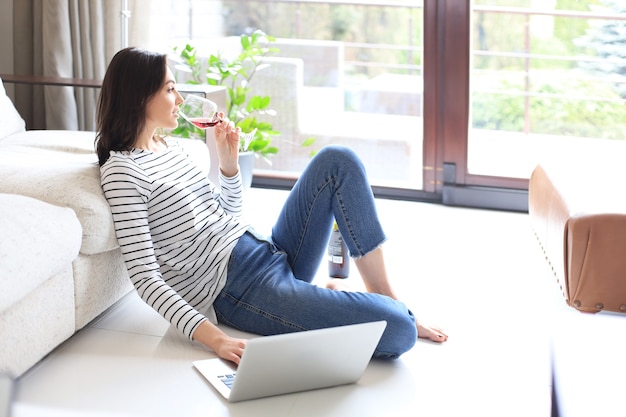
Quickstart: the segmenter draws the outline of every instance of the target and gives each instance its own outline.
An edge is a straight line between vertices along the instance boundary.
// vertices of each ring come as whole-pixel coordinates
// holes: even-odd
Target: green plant
[[[245,34],[240,36],[241,52],[234,59],[228,60],[224,58],[221,52],[208,58],[206,69],[197,54],[197,49],[189,43],[182,49],[174,48],[174,50],[189,69],[192,77],[188,84],[205,84],[227,87],[227,108],[225,112],[228,118],[245,133],[257,129],[255,136],[247,145],[242,141],[240,145],[240,151],[251,151],[265,158],[278,152],[278,148],[272,145],[272,137],[281,134],[273,128],[270,122],[257,120],[257,115],[275,115],[275,111],[270,108],[270,96],[250,95],[250,89],[249,84],[255,73],[267,65],[261,62],[264,57],[279,50],[270,46],[274,38],[258,30],[249,35]],[[197,128],[183,120],[179,120],[179,127],[171,132],[175,136],[190,137],[197,133]]]
[[[612,87],[609,79],[602,82],[586,79],[574,70],[564,71],[538,70],[533,72],[532,93],[529,104],[530,133],[565,136],[613,139],[623,139],[623,105],[618,94]],[[484,129],[523,132],[525,120],[525,85],[523,77],[517,72],[500,71],[497,78],[492,72],[474,77],[474,85],[475,91],[472,96],[472,127],[479,129]]]

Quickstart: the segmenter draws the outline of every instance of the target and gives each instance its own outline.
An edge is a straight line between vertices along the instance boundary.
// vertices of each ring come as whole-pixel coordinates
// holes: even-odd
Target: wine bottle
[[[334,221],[328,247],[328,258],[329,276],[335,278],[347,278],[349,275],[350,262],[348,249],[341,235],[336,221]]]

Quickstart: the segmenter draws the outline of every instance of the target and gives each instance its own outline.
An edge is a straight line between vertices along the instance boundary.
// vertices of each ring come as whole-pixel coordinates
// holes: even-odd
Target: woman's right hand
[[[246,340],[231,337],[226,334],[220,329],[209,321],[207,319],[197,328],[193,335],[193,339],[203,344],[215,352],[220,358],[239,364],[245,348]]]
[[[219,116],[222,121],[215,127],[215,133],[217,153],[220,168],[223,174],[228,177],[232,177],[236,175],[239,169],[238,163],[239,147],[239,136],[241,132],[240,128],[235,126],[234,122],[231,121],[220,111]]]

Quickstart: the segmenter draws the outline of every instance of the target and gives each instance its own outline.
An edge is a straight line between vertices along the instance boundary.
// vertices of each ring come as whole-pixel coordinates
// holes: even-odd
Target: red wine
[[[189,121],[195,126],[201,129],[205,129],[209,127],[212,127],[218,124],[221,121],[218,119],[211,119],[211,120],[207,118],[194,118]]]

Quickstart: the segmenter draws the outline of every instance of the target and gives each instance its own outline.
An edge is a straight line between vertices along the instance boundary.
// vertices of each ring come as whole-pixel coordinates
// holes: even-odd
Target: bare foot
[[[427,339],[439,343],[447,341],[448,335],[443,332],[440,328],[432,326],[427,326],[423,325],[418,321],[416,321],[416,324],[418,332],[418,337],[420,338]],[[330,279],[326,285],[326,288],[337,291],[354,291],[355,289],[349,285],[349,283],[344,279]]]
[[[353,291],[353,288],[347,283],[345,279],[330,279],[326,285],[326,288],[337,291]]]
[[[418,333],[418,337],[421,338],[430,340],[434,342],[438,342],[439,343],[444,342],[448,339],[448,335],[446,334],[440,329],[436,327],[423,325],[418,321],[416,322]]]

